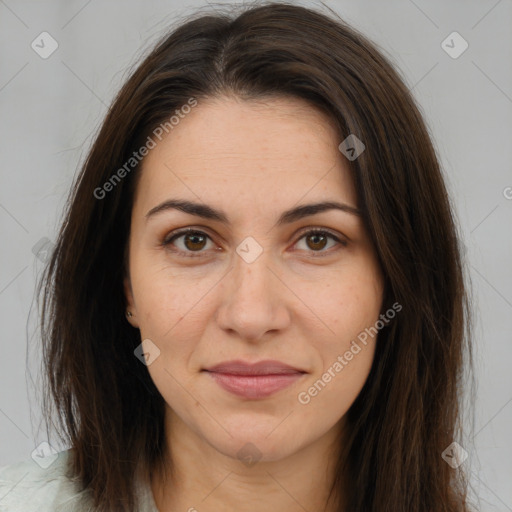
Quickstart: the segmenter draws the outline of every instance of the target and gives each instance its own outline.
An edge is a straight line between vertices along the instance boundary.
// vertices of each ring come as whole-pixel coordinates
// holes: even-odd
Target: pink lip
[[[251,399],[265,398],[289,386],[302,377],[306,372],[277,361],[267,360],[252,364],[238,360],[219,364],[207,369],[208,374],[224,389],[238,396]]]

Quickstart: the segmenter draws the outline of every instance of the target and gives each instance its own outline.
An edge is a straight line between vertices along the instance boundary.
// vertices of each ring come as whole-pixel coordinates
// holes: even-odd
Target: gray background
[[[44,246],[44,239],[55,240],[68,189],[115,92],[127,76],[128,71],[176,19],[207,3],[189,1],[184,5],[174,1],[54,1],[0,0],[0,234],[2,242],[0,273],[0,308],[2,351],[0,362],[0,466],[27,459],[45,437],[37,402],[37,369],[40,357],[34,332],[37,328],[33,301],[35,283],[44,265],[44,248],[37,258],[32,248]],[[468,271],[474,296],[477,395],[474,434],[468,441],[469,459],[464,463],[470,468],[474,490],[484,511],[512,511],[512,403],[512,271],[512,171],[512,0],[453,1],[399,0],[388,1],[326,0],[326,4],[380,46],[398,67],[421,106],[441,159],[467,251]],[[43,30],[49,32],[60,46],[48,59],[42,59],[30,46]],[[468,49],[455,60],[444,51],[441,43],[455,30],[469,43]],[[297,2],[307,6],[322,8],[318,2]],[[26,376],[27,360],[33,376]]]

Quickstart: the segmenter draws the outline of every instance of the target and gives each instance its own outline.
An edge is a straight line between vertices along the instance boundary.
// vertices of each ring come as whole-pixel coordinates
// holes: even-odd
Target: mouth
[[[222,388],[230,393],[243,398],[250,399],[260,399],[268,397],[290,386],[304,376],[307,372],[278,361],[261,361],[253,364],[239,361],[235,361],[225,362],[203,370]]]

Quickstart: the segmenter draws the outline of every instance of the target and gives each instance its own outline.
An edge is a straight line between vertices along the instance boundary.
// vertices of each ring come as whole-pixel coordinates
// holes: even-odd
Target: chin
[[[258,462],[267,462],[281,460],[291,455],[300,449],[300,446],[295,446],[296,440],[284,429],[278,433],[277,431],[269,435],[272,429],[258,429],[257,432],[253,427],[250,433],[239,430],[233,433],[233,438],[226,434],[222,439],[207,439],[208,443],[219,452],[228,457],[239,460],[249,468]]]

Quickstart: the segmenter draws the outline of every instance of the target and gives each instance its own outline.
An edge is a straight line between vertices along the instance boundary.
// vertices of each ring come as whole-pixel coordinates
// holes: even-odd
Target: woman
[[[397,72],[373,44],[342,21],[290,4],[265,4],[233,16],[213,14],[192,18],[164,38],[129,78],[114,101],[78,178],[42,290],[43,350],[49,390],[45,398],[49,424],[56,408],[62,439],[70,446],[44,469],[24,461],[0,472],[1,510],[198,511],[469,511],[463,451],[459,444],[461,380],[466,355],[471,366],[468,306],[456,229],[437,157],[417,106]]]

